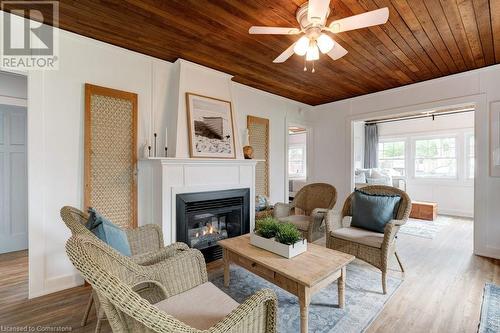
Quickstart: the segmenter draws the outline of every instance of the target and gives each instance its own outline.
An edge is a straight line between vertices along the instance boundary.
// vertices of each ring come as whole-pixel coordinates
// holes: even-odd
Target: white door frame
[[[295,126],[302,127],[306,129],[306,173],[307,171],[306,181],[312,180],[312,163],[314,160],[314,152],[312,143],[313,137],[313,125],[310,123],[301,119],[300,120],[287,118],[285,121],[285,154],[284,177],[285,189],[284,193],[285,195],[284,202],[287,203],[289,202],[289,188],[288,165],[288,160],[289,156],[288,152],[289,146],[289,135],[288,130],[290,126]]]

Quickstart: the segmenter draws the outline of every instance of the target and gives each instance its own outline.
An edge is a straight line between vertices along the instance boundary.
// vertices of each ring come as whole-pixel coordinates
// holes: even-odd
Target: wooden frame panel
[[[270,153],[269,140],[269,119],[257,117],[249,115],[247,118],[247,125],[249,136],[250,145],[253,147],[255,159],[265,160],[263,161],[259,161],[256,166],[256,195],[264,195],[268,197],[270,195],[269,178],[269,157]],[[262,185],[257,184],[259,181],[265,183]],[[261,168],[263,174],[258,174],[261,172]]]
[[[122,103],[130,108],[130,135],[131,139],[130,144],[130,170],[131,174],[129,179],[130,185],[130,218],[128,223],[117,221],[113,221],[113,216],[106,216],[114,222],[123,227],[129,227],[133,228],[137,227],[137,118],[138,120],[137,109],[138,98],[137,94],[89,84],[85,84],[85,99],[84,152],[84,208],[86,209],[97,204],[97,199],[93,198],[92,191],[95,178],[92,174],[92,163],[96,154],[95,149],[97,143],[102,144],[99,140],[93,136],[93,130],[96,130],[93,126],[93,120],[97,115],[93,109],[92,105],[94,98],[103,98],[112,103]],[[118,142],[108,142],[107,144],[112,145],[118,143],[122,143],[117,139],[114,140]],[[103,210],[103,214],[106,215],[106,210]],[[116,152],[116,145],[113,147]],[[117,185],[121,185],[118,181]],[[123,164],[127,163],[124,160]]]

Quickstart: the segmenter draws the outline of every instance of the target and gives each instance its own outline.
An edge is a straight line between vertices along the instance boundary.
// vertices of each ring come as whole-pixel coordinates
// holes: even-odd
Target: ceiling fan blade
[[[273,61],[273,63],[282,63],[284,62],[294,54],[294,47],[296,43],[294,43],[290,46],[282,53],[276,58]]]
[[[339,59],[344,56],[349,52],[339,44],[336,41],[335,44],[331,51],[330,51],[326,54],[331,57],[334,61],[335,60]]]
[[[308,20],[309,22],[320,23],[325,23],[327,12],[328,14],[330,0],[309,0],[307,13],[308,15]]]
[[[329,26],[329,30],[334,33],[336,33],[358,29],[386,23],[389,17],[389,9],[386,7],[383,8],[364,13],[352,16],[331,22]]]
[[[250,35],[251,34],[269,34],[288,35],[292,35],[300,33],[300,29],[295,28],[279,27],[254,26],[252,26],[249,30]]]

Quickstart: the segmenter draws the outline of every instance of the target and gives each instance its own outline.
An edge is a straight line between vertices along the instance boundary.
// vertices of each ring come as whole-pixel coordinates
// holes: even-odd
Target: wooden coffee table
[[[356,257],[310,243],[306,252],[290,259],[285,258],[250,244],[250,235],[246,234],[241,236],[223,240],[217,243],[223,248],[224,274],[224,286],[229,287],[229,267],[230,263],[236,264],[263,278],[298,297],[300,306],[301,332],[306,333],[308,329],[308,309],[312,295],[336,280],[338,284],[338,303],[340,308],[344,308],[345,300],[345,289],[346,267]]]

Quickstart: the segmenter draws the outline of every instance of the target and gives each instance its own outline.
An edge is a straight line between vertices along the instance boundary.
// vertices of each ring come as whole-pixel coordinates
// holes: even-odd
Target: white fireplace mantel
[[[254,229],[255,206],[255,167],[258,160],[234,159],[154,158],[140,160],[140,180],[146,183],[151,190],[151,193],[143,193],[147,200],[142,200],[141,206],[143,210],[140,215],[147,216],[149,221],[159,224],[162,228],[166,245],[176,241],[176,194],[244,188],[250,188],[250,230]]]

